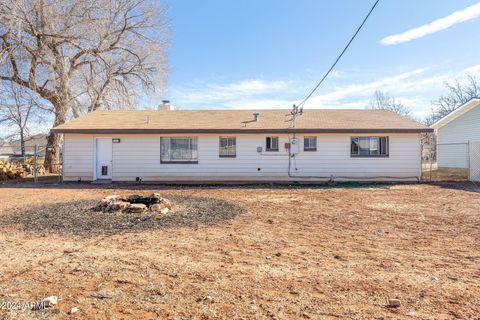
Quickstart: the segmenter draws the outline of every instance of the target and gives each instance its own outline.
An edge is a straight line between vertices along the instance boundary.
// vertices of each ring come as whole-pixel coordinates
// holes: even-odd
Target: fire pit
[[[154,193],[148,196],[134,195],[123,196],[113,195],[106,196],[99,202],[96,208],[98,211],[109,212],[141,213],[146,212],[165,214],[172,212],[172,203],[169,199],[164,198],[158,193]]]

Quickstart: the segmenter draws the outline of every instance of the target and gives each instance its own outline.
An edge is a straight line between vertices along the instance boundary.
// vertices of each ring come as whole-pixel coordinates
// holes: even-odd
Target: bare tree
[[[159,8],[154,1],[145,0],[0,0],[0,80],[12,82],[29,89],[50,103],[49,109],[53,114],[55,126],[63,124],[71,114],[75,117],[98,108],[128,108],[133,106],[136,97],[143,92],[155,89],[155,85],[162,86],[166,78],[166,36],[165,9]],[[61,140],[59,135],[51,133],[48,138],[49,149],[46,154],[45,167],[52,172],[57,170]]]
[[[405,106],[395,99],[395,97],[391,97],[389,94],[379,90],[375,90],[374,96],[370,101],[369,108],[373,109],[384,110],[389,110],[399,114],[405,116],[409,117],[411,112],[409,108],[405,107]]]
[[[29,135],[29,126],[34,119],[38,123],[41,118],[37,102],[34,95],[23,88],[13,83],[4,83],[0,88],[0,124],[14,127],[14,131],[8,138],[18,137],[20,142],[21,152],[21,156],[25,158],[25,142]]]
[[[438,100],[432,101],[432,111],[430,116],[424,122],[429,125],[434,123],[452,112],[465,103],[474,98],[480,97],[480,83],[478,78],[473,75],[468,75],[465,81],[456,80],[452,83],[447,81],[445,85],[448,90],[447,94],[440,97]]]

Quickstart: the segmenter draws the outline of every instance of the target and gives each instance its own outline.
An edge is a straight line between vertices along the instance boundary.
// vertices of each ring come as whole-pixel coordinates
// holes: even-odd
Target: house
[[[51,129],[64,135],[63,158],[63,177],[65,181],[110,179],[114,181],[200,182],[225,181],[233,182],[250,181],[300,181],[359,180],[418,181],[421,175],[421,156],[420,133],[434,131],[421,124],[389,111],[381,110],[347,110],[307,109],[293,121],[289,110],[258,110],[254,112],[247,110],[144,110],[96,111]]]
[[[47,135],[43,134],[37,134],[29,137],[25,139],[24,143],[25,151],[25,156],[34,156],[35,145],[37,147],[37,155],[42,159],[45,155],[45,151],[47,144]],[[14,140],[6,141],[0,143],[0,159],[5,160],[16,160],[20,159],[22,154],[21,147],[21,142],[19,138]]]
[[[14,150],[9,141],[0,140],[0,160],[9,160],[12,154],[14,154]]]
[[[472,99],[432,125],[437,135],[437,164],[439,169],[461,169],[466,170],[471,180],[480,181],[480,98]]]

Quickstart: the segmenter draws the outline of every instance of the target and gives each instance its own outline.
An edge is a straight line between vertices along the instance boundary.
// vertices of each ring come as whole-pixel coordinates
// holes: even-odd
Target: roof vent
[[[160,105],[158,106],[158,110],[174,110],[174,106],[172,105],[171,104],[169,100],[162,100],[162,105]]]
[[[256,121],[257,123],[259,119],[259,115],[260,115],[258,112],[254,112],[253,115],[255,123]]]

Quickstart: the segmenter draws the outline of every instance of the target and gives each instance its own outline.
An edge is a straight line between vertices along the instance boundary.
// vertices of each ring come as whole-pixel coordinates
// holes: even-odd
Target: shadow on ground
[[[162,190],[207,189],[303,189],[320,189],[343,188],[358,188],[381,189],[387,189],[399,184],[411,184],[411,182],[332,182],[334,183],[326,182],[315,183],[311,182],[295,182],[283,183],[279,182],[265,183],[256,182],[248,183],[190,183],[174,183],[168,184],[146,183],[124,182],[118,182],[106,184],[97,184],[85,182],[70,182],[60,183],[56,182],[52,183],[42,182],[37,183],[25,181],[26,182],[6,182],[0,184],[0,189],[5,188],[18,188],[33,189],[37,188],[60,189],[70,189],[74,190],[79,189],[107,189],[130,190]]]
[[[480,183],[476,183],[467,181],[468,182],[444,182],[432,183],[432,185],[436,185],[444,189],[449,189],[465,191],[469,192],[480,193]]]
[[[247,210],[242,207],[227,201],[206,197],[167,195],[165,197],[173,202],[174,212],[167,215],[162,215],[151,213],[116,213],[96,211],[92,209],[97,205],[98,200],[87,200],[66,202],[44,205],[0,216],[0,224],[4,226],[18,226],[26,231],[44,234],[48,233],[69,234],[84,236],[92,236],[106,234],[115,234],[133,232],[140,232],[145,230],[187,227],[195,228],[200,225],[214,225],[231,220]]]

